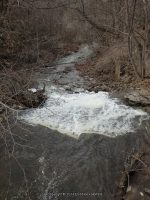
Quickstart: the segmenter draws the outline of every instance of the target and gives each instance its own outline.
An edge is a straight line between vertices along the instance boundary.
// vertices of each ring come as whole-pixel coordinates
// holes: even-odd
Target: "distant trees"
[[[137,0],[132,0],[132,4],[130,0],[126,0],[127,21],[128,33],[128,40],[129,56],[137,76],[143,79],[145,77],[146,69],[146,60],[148,51],[149,43],[149,38],[148,40],[149,35],[148,35],[150,30],[149,29],[149,13],[150,9],[148,1],[146,0],[141,1],[141,6],[140,3],[139,5]]]
[[[83,17],[83,19],[86,21],[94,28],[92,29],[97,31],[102,38],[105,33],[107,38],[112,38],[113,41],[117,40],[121,37],[123,42],[127,39],[128,50],[129,54],[129,58],[134,69],[136,76],[142,79],[146,76],[146,72],[147,66],[146,62],[149,54],[150,40],[150,4],[149,0],[140,0],[142,1],[134,0],[118,0],[120,1],[112,0],[105,0],[107,1],[102,0],[98,1],[94,0],[85,1],[83,0],[79,0],[80,2],[79,6],[74,9]],[[92,6],[87,7],[89,1]],[[109,41],[108,44],[109,46]]]
[[[9,8],[8,17],[9,28],[17,33],[26,34],[28,38],[30,48],[32,43],[36,43],[32,47],[37,49],[42,46],[47,39],[47,45],[50,37],[55,41],[58,39],[70,42],[78,41],[78,37],[81,37],[80,42],[87,37],[87,40],[92,35],[93,39],[98,38],[101,44],[105,46],[110,46],[118,41],[124,41],[124,44],[127,44],[129,52],[129,57],[136,75],[142,79],[146,76],[147,64],[147,58],[149,54],[150,40],[149,32],[150,30],[149,24],[150,20],[150,4],[149,0],[99,0],[57,0],[53,1],[45,0],[22,0],[18,1],[8,0],[0,0],[0,13],[6,13],[7,7]],[[40,52],[37,52],[37,57],[39,57]],[[93,36],[90,32],[94,32]],[[34,48],[33,52],[35,52]]]

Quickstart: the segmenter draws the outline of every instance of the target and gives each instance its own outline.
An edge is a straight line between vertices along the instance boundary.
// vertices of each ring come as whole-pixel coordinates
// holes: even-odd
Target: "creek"
[[[93,47],[83,45],[78,52],[72,54],[58,60],[52,65],[36,73],[35,76],[42,88],[43,81],[46,85],[46,93],[48,98],[42,107],[27,110],[22,112],[19,116],[19,120],[11,129],[11,133],[15,142],[13,157],[6,157],[6,153],[2,145],[0,148],[0,172],[1,176],[0,187],[0,199],[15,200],[73,200],[119,200],[120,198],[116,195],[121,175],[128,155],[134,151],[139,151],[143,145],[150,145],[149,141],[145,135],[145,121],[148,117],[146,113],[141,110],[135,109],[125,105],[118,99],[112,97],[109,93],[103,92],[94,93],[87,90],[88,82],[85,78],[80,77],[79,73],[75,70],[75,63],[83,63],[93,52]],[[34,93],[36,88],[31,88]]]

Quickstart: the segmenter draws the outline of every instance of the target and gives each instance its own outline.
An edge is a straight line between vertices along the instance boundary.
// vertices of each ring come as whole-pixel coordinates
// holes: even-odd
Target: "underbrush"
[[[3,116],[2,119],[7,118],[6,115],[8,116],[9,113],[16,112],[17,110],[21,110],[40,106],[46,99],[46,97],[44,94],[44,89],[42,90],[38,90],[35,92],[31,92],[33,91],[29,90],[34,83],[32,74],[32,70],[23,70],[15,71],[11,69],[6,69],[4,68],[0,73],[0,114]]]

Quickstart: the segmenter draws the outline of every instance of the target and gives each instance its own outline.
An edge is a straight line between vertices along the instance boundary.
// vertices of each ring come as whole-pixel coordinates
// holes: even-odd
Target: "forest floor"
[[[82,76],[85,76],[89,78],[89,79],[91,90],[98,91],[102,90],[110,92],[114,91],[125,91],[123,92],[133,89],[145,89],[150,91],[150,87],[148,87],[150,83],[150,78],[146,78],[143,80],[141,80],[135,76],[135,74],[133,68],[129,62],[128,57],[127,47],[125,46],[126,47],[119,46],[115,47],[111,46],[113,47],[98,49],[92,57],[91,57],[84,63],[76,65],[76,69],[80,72]],[[120,78],[118,79],[116,78],[115,71],[115,65],[119,63],[120,69]]]

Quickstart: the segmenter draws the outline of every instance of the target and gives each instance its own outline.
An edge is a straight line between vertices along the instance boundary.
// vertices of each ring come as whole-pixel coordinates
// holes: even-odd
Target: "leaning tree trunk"
[[[8,2],[8,0],[0,0],[0,14],[5,14],[7,10]]]

